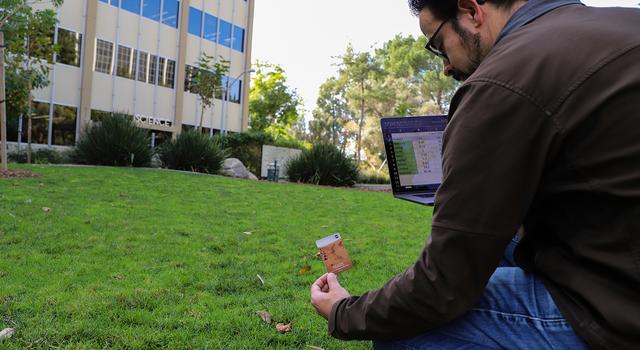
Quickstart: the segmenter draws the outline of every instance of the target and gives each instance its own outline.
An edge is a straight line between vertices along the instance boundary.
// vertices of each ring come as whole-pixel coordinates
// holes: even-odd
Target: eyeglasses
[[[443,50],[439,48],[434,45],[434,41],[442,27],[450,20],[448,19],[447,19],[440,24],[432,36],[427,43],[425,47],[427,50],[438,56],[448,60],[448,58],[446,54]]]

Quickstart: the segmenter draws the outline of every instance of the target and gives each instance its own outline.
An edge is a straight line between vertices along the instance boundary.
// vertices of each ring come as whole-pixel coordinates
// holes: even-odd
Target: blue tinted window
[[[217,18],[207,13],[205,13],[204,28],[204,38],[213,42],[216,42],[217,38]]]
[[[119,6],[119,0],[110,0],[110,4],[114,6]]]
[[[158,21],[160,20],[160,12],[161,0],[144,0],[143,3],[143,7],[142,12],[143,16],[153,20]]]
[[[140,10],[140,0],[121,0],[121,8],[128,11],[138,14],[139,14]]]
[[[189,21],[188,32],[199,37],[203,34],[201,34],[202,24],[202,11],[192,7],[190,7],[189,12]]]
[[[231,47],[231,37],[232,27],[231,23],[225,21],[221,19],[220,20],[220,27],[219,38],[218,42],[223,45],[229,47]]]
[[[243,52],[244,50],[244,29],[240,27],[236,26],[234,26],[233,35],[233,49],[238,50],[236,51]]]
[[[229,91],[229,96],[228,98],[229,102],[238,103],[240,103],[241,95],[241,90],[242,80],[238,79],[230,86]]]
[[[100,0],[100,1],[105,3],[109,3],[109,0]]]
[[[162,22],[167,25],[177,28],[178,24],[179,6],[179,1],[173,0],[163,0]]]

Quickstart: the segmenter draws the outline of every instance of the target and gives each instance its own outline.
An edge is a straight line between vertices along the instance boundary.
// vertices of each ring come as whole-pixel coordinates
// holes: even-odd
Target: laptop
[[[442,159],[441,155],[443,134],[447,123],[447,115],[434,115],[430,116],[400,117],[381,118],[381,126],[389,170],[390,178],[394,197],[426,205],[433,205],[436,192],[442,181]]]

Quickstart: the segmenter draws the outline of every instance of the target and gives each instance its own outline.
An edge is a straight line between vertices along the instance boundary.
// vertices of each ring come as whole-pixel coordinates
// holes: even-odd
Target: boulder
[[[247,170],[243,163],[239,159],[233,158],[229,158],[224,161],[222,170],[219,172],[223,175],[237,178],[241,178],[255,180],[259,180],[256,176]]]

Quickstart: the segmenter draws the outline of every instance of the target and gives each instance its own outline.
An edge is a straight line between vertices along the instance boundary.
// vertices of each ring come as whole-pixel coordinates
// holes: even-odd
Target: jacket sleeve
[[[447,323],[471,309],[479,299],[488,280],[498,264],[506,246],[517,230],[535,195],[556,130],[552,118],[531,100],[508,88],[490,83],[477,81],[465,83],[459,90],[452,101],[449,124],[445,132],[443,147],[443,181],[436,196],[431,234],[421,254],[413,265],[389,281],[380,289],[342,300],[334,305],[329,318],[329,332],[332,336],[343,339],[391,340],[416,335]]]

